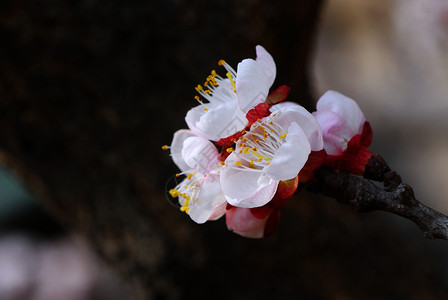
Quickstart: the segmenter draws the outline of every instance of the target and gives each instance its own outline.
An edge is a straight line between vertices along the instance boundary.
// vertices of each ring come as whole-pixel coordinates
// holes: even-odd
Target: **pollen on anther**
[[[281,139],[286,138],[286,137],[288,133],[287,132],[282,135],[278,137]]]
[[[175,189],[170,189],[169,194],[174,198],[178,197],[179,195],[178,191]]]
[[[243,164],[241,163],[243,162],[239,161],[234,162],[236,163],[236,165],[240,166]]]
[[[220,161],[221,166],[222,165],[225,165],[225,161]]]
[[[208,111],[208,109],[204,107],[203,109],[204,111]]]
[[[222,59],[218,61],[218,65],[220,66],[223,66],[226,62]]]
[[[163,145],[161,148],[164,150],[168,150],[170,147],[167,145]]]
[[[178,173],[177,172],[175,176],[177,177],[180,177],[180,174]]]
[[[195,88],[197,92],[201,91],[203,89],[201,85],[197,85]]]
[[[234,149],[230,147],[231,148],[227,148],[226,151],[228,153],[234,152],[233,151]]]

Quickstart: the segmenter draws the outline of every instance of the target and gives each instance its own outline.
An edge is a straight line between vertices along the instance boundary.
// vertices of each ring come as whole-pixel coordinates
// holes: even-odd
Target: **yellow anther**
[[[234,91],[236,92],[236,88],[235,85],[236,83],[232,76],[233,75],[229,72],[227,72],[226,75],[227,77],[230,81],[232,85]]]
[[[236,165],[240,166],[243,164],[241,163],[243,162],[239,161],[234,162],[236,163]]]
[[[274,129],[271,129],[270,131],[271,133],[274,132]]]
[[[203,89],[201,85],[197,85],[195,88],[197,92],[201,91]]]
[[[266,165],[267,166],[271,163],[269,162],[267,162]]]
[[[263,137],[266,138],[267,138],[269,134],[266,132],[264,132]]]
[[[246,147],[243,149],[243,153],[248,153],[248,152],[250,148],[251,147]]]
[[[228,153],[232,153],[234,149],[230,147],[231,148],[227,148],[226,151]]]
[[[218,61],[218,65],[220,66],[223,66],[226,62],[222,59]]]
[[[200,97],[196,95],[194,98],[196,98],[194,99],[199,101],[200,99]]]
[[[233,142],[236,142],[236,139],[235,138],[231,138],[232,143]]]
[[[255,147],[251,150],[256,151],[257,151],[257,147]]]
[[[254,163],[254,159],[252,158],[250,162],[249,167],[253,167],[254,166],[253,161]]]
[[[267,124],[273,125],[273,121],[271,121]]]
[[[178,191],[175,189],[170,189],[169,194],[174,198],[178,197],[179,195]]]
[[[217,76],[217,74],[215,70],[213,70],[212,69],[211,74],[213,77],[213,78]]]
[[[288,133],[287,132],[282,135],[278,137],[281,139],[282,139],[286,137]]]
[[[204,107],[203,109],[204,111],[208,111],[208,109]]]
[[[259,162],[260,162],[264,159],[261,157],[257,159]]]
[[[224,161],[220,161],[221,166],[222,165],[225,165],[225,162]]]
[[[178,173],[177,172],[175,176],[178,177],[181,175]]]
[[[161,148],[164,150],[168,150],[169,148],[169,146],[167,145],[163,145]]]
[[[211,94],[213,93],[209,90],[204,90],[204,94],[212,95]]]
[[[261,121],[258,117],[257,122],[260,123],[261,123]]]

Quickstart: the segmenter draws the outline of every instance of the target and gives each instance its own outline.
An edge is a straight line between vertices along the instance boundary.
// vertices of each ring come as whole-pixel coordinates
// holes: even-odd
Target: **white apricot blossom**
[[[347,148],[348,142],[357,134],[362,134],[365,121],[366,121],[364,115],[358,105],[354,100],[335,91],[331,90],[321,96],[316,105],[317,109],[313,114],[320,126],[322,131],[325,151],[330,155],[341,155]]]
[[[186,212],[196,223],[202,223],[219,218],[225,213],[226,201],[221,189],[219,175],[221,165],[219,159],[219,154],[215,146],[205,138],[198,136],[190,130],[179,130],[174,135],[170,150],[172,159],[182,172],[175,176],[186,175],[185,179],[169,192],[172,197],[177,197],[181,206],[181,211]]]
[[[221,186],[228,203],[237,207],[248,208],[259,207],[268,203],[276,193],[279,181],[287,180],[295,178],[305,164],[311,151],[320,151],[323,147],[322,133],[314,117],[305,109],[298,104],[277,107],[269,116],[255,122],[248,131],[236,142],[235,149],[227,149],[232,152],[225,161],[225,166],[221,172]]]
[[[276,66],[272,57],[263,47],[258,45],[256,49],[257,58],[255,60],[251,59],[245,59],[239,63],[236,71],[223,60],[219,60],[219,65],[223,66],[227,71],[226,78],[221,77],[213,70],[204,85],[205,86],[198,85],[195,90],[209,103],[204,103],[198,95],[196,98],[201,104],[188,111],[185,119],[188,126],[193,132],[210,140],[215,141],[229,136],[245,128],[247,124],[246,113],[258,104],[264,102],[268,96],[269,90],[275,79],[276,73]]]

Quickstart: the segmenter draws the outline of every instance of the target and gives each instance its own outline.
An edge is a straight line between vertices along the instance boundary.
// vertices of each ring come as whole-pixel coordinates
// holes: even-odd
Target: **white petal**
[[[245,128],[247,121],[244,113],[240,110],[237,101],[232,102],[216,103],[210,103],[198,106],[189,111],[185,119],[190,129],[197,134],[213,141],[217,141],[222,138],[227,137]],[[204,110],[205,107],[208,110]]]
[[[236,156],[233,152],[226,160],[226,167],[221,172],[221,184],[222,190],[228,202],[233,206],[250,208],[262,206],[270,201],[274,195],[277,189],[278,181],[269,178],[261,172],[240,170],[239,168],[232,168],[230,164],[235,164]]]
[[[335,91],[331,90],[325,93],[318,101],[316,106],[318,111],[329,110],[338,114],[344,119],[355,134],[361,134],[365,122],[365,118],[361,110],[358,105],[354,100]]]
[[[263,169],[266,175],[275,180],[288,180],[296,177],[306,162],[311,151],[310,145],[304,132],[299,125],[293,122],[288,129],[288,133],[285,139],[285,141],[276,152],[274,157],[268,166]]]
[[[304,108],[299,105],[284,105],[271,114],[276,123],[283,127],[285,130],[289,127],[291,123],[295,122],[301,127],[309,141],[312,151],[319,151],[323,149],[323,143],[322,132],[320,127],[315,117]]]
[[[205,179],[200,188],[199,197],[194,201],[190,201],[189,206],[190,209],[188,213],[191,219],[200,224],[205,222],[211,218],[214,208],[221,207],[226,204],[225,198],[221,190],[219,176],[215,175],[208,175]]]
[[[236,91],[240,108],[245,113],[246,113],[258,104],[265,101],[270,87],[267,75],[260,64],[251,59],[246,59],[238,64],[236,86]]]
[[[265,72],[267,76],[268,82],[270,88],[275,80],[276,74],[276,66],[274,61],[272,57],[262,46],[258,45],[256,47],[256,53],[257,55],[256,62],[259,63]]]
[[[324,143],[324,148],[328,155],[340,155],[346,149],[348,141],[356,134],[343,118],[338,114],[329,110],[323,110],[321,111],[317,111],[313,113],[322,130]]]
[[[216,147],[208,140],[204,138],[200,137],[188,137],[183,144],[182,152],[182,156],[186,164],[192,169],[199,171],[200,173],[207,174],[219,164],[219,154]]]
[[[284,110],[286,108],[290,108],[298,106],[301,107],[301,106],[294,102],[288,101],[284,101],[274,105],[270,108],[270,112],[276,112],[282,110]]]
[[[195,136],[192,131],[184,129],[175,132],[172,142],[171,141],[170,152],[171,156],[174,162],[182,172],[187,171],[191,169],[188,165],[184,160],[182,156],[183,143],[187,138]]]

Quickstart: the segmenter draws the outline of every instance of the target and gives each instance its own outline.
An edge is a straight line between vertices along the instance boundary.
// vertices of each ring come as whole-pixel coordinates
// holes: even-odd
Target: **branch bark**
[[[403,217],[413,221],[422,231],[425,237],[431,239],[443,239],[448,240],[448,217],[441,213],[426,206],[416,199],[413,189],[408,185],[402,182],[401,177],[395,172],[390,169],[382,158],[378,156],[373,156],[366,168],[365,178],[357,176],[344,172],[336,172],[323,167],[316,171],[316,175],[318,179],[319,190],[326,196],[334,197],[339,202],[351,206],[358,212],[368,212],[378,210],[389,212]]]

